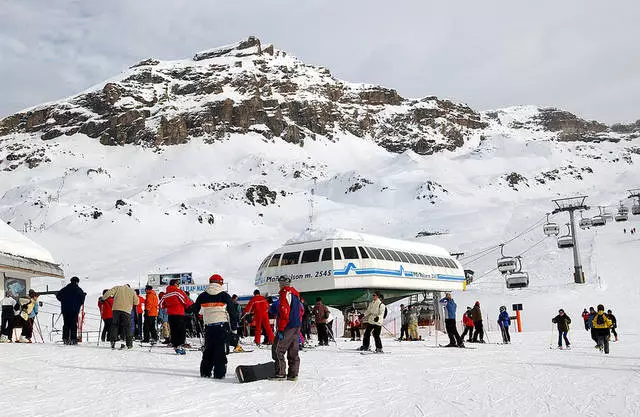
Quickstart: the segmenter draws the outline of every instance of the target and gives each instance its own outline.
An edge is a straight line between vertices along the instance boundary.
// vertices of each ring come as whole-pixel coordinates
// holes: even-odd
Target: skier
[[[12,294],[7,291],[1,303],[2,307],[1,325],[0,332],[0,342],[5,343],[12,342],[14,325],[15,325],[15,311],[16,307],[19,311],[19,305],[16,300],[12,295]]]
[[[145,290],[146,299],[144,300],[145,310],[144,314],[143,333],[142,342],[149,343],[147,342],[156,343],[158,340],[157,323],[159,299],[151,285],[146,285]]]
[[[139,300],[133,289],[128,285],[117,286],[112,288],[102,295],[102,300],[106,300],[113,296],[113,303],[112,307],[113,313],[113,318],[110,331],[110,338],[111,348],[115,350],[115,344],[119,335],[123,336],[121,340],[126,342],[126,346],[129,350],[133,347],[132,342],[132,336],[130,323],[131,317],[131,311],[138,305]],[[123,349],[125,345],[121,344],[120,348]]]
[[[411,307],[408,317],[408,332],[409,338],[407,339],[412,341],[419,340],[418,329],[418,313],[416,307]]]
[[[223,379],[226,374],[226,369],[227,359],[226,354],[227,338],[230,327],[229,322],[230,310],[234,308],[231,296],[224,290],[222,286],[224,282],[222,276],[215,274],[209,278],[209,284],[206,290],[199,295],[194,304],[187,309],[190,313],[197,314],[201,313],[203,318],[205,329],[205,340],[204,349],[200,366],[200,373],[201,377],[211,377],[213,372],[213,378],[218,379]]]
[[[447,292],[444,297],[439,302],[443,307],[445,314],[445,323],[446,331],[449,337],[450,341],[446,347],[464,347],[464,343],[457,330],[456,321],[456,312],[457,306],[451,295],[451,293]]]
[[[243,350],[239,343],[240,335],[239,336],[240,322],[240,318],[242,313],[242,309],[238,302],[238,296],[234,293],[231,298],[231,304],[229,308],[229,321],[231,332],[229,339],[229,346],[234,346],[234,352],[239,352],[243,351]]]
[[[360,328],[360,320],[358,311],[355,309],[349,313],[348,317],[351,336],[351,341],[361,341]]]
[[[363,343],[359,350],[364,351],[369,351],[371,333],[373,333],[376,347],[375,353],[383,353],[382,344],[380,336],[385,309],[386,308],[381,299],[379,291],[375,291],[373,294],[373,299],[369,304],[365,313],[365,317],[364,321],[367,325],[365,331],[363,339]]]
[[[591,324],[589,319],[589,315],[590,315],[587,309],[585,308],[582,313],[582,317],[584,322],[585,330],[588,331],[590,330]]]
[[[552,319],[552,323],[556,323],[558,332],[558,348],[562,350],[562,343],[563,337],[567,349],[570,348],[570,343],[567,337],[571,320],[565,313],[563,309],[560,309],[558,315]]]
[[[164,295],[160,302],[160,308],[167,308],[168,320],[171,331],[171,343],[176,353],[183,355],[186,353],[184,347],[186,340],[185,308],[189,307],[194,303],[187,297],[186,293],[179,288],[180,279],[172,279],[169,286],[167,287]]]
[[[291,285],[291,279],[282,275],[278,280],[280,288],[278,312],[276,320],[277,336],[278,340],[275,349],[276,374],[275,379],[286,379],[292,381],[297,381],[300,363],[299,354],[299,335],[302,322],[303,308],[299,298],[299,294]],[[289,366],[288,374],[286,371],[285,352],[287,354],[288,368]]]
[[[60,302],[61,306],[61,312],[64,320],[62,337],[65,345],[77,345],[78,316],[85,300],[86,294],[79,286],[79,278],[75,276],[70,279],[70,283],[59,291],[57,292],[56,297]]]
[[[597,347],[601,352],[604,348],[604,354],[609,354],[609,347],[610,329],[612,325],[611,321],[605,314],[604,306],[600,303],[597,307],[597,313],[592,322],[593,328],[595,331],[597,343]]]
[[[409,309],[403,304],[400,305],[401,313],[401,334],[399,340],[401,341],[403,340],[403,336],[405,336],[405,340],[409,340],[408,327]]]
[[[592,324],[593,320],[597,313],[596,312],[594,308],[595,307],[590,307],[589,310],[589,314],[588,319],[589,323],[589,327],[592,340],[597,343],[597,339],[596,331]],[[596,343],[596,349],[598,346]]]
[[[471,307],[467,306],[467,310],[463,315],[463,324],[465,328],[465,329],[461,337],[464,342],[464,339],[467,333],[469,334],[468,342],[472,342],[472,340],[474,329],[474,323],[472,319],[471,318]]]
[[[482,314],[480,308],[480,304],[477,300],[471,311],[470,316],[474,323],[475,332],[473,336],[473,342],[476,343],[478,342],[478,337],[480,338],[479,343],[485,343],[484,339],[484,335],[482,319]]]
[[[301,296],[300,299],[303,305],[304,309],[303,319],[302,326],[302,333],[304,337],[307,341],[311,339],[311,324],[313,313],[313,308],[307,304],[303,296]]]
[[[143,340],[143,334],[142,336],[143,330],[143,304],[145,303],[145,299],[140,294],[140,290],[135,288],[135,292],[138,298],[139,302],[136,308],[136,314],[134,322],[134,338],[137,340]]]
[[[32,289],[30,289],[27,297],[19,299],[20,307],[20,311],[19,320],[22,327],[21,335],[19,339],[19,343],[31,343],[33,331],[34,319],[38,312],[38,305],[37,300],[39,295]]]
[[[268,344],[273,344],[274,337],[270,322],[268,313],[269,305],[265,297],[261,295],[259,290],[256,289],[253,296],[247,305],[244,310],[244,314],[248,314],[252,312],[255,325],[254,334],[254,342],[259,346],[261,341],[261,337],[263,326],[267,336]]]
[[[607,316],[610,320],[612,324],[611,328],[611,332],[612,332],[615,338],[615,340],[613,341],[617,342],[618,340],[618,336],[616,331],[617,325],[617,320],[615,316],[613,315],[611,309],[607,310]]]
[[[98,308],[100,312],[101,318],[104,324],[103,327],[104,327],[100,336],[102,342],[106,341],[107,336],[110,331],[113,319],[113,298],[111,297],[104,300],[104,294],[109,290],[103,289],[102,296],[98,298]]]
[[[500,311],[498,319],[498,324],[501,329],[502,336],[503,340],[503,343],[507,344],[510,343],[510,335],[509,333],[510,319],[509,315],[506,310],[506,306],[501,306],[499,309]]]
[[[328,308],[322,303],[322,299],[319,297],[317,297],[315,306],[313,310],[313,315],[314,313],[318,337],[318,345],[321,346],[323,345],[328,346],[327,320],[330,315]]]

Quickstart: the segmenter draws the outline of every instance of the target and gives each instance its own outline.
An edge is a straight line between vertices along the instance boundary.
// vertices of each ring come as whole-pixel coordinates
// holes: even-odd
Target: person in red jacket
[[[300,301],[300,295],[291,285],[291,278],[284,276],[280,276],[279,281],[280,288],[278,312],[276,322],[278,340],[274,346],[275,350],[276,373],[275,378],[280,379],[286,378],[292,381],[297,381],[300,363],[299,354],[299,338],[302,322],[302,318],[304,310]],[[289,370],[286,373],[285,353],[287,358]]]
[[[184,346],[186,339],[185,308],[190,307],[193,303],[179,287],[180,279],[172,279],[165,293],[160,302],[160,308],[167,308],[168,321],[171,331],[171,343],[177,354],[185,354]]]
[[[471,307],[467,307],[467,311],[463,315],[463,324],[465,329],[461,336],[462,341],[465,337],[468,331],[469,337],[468,341],[472,343],[472,338],[474,327],[474,323],[470,316]]]
[[[105,342],[106,338],[110,331],[113,318],[113,309],[112,311],[113,303],[113,297],[108,298],[104,301],[101,296],[98,300],[98,307],[100,311],[101,317],[104,323],[103,329],[101,335],[101,341]],[[108,290],[104,289],[102,294],[104,295]]]
[[[272,344],[274,339],[274,335],[270,325],[268,312],[269,308],[269,304],[264,296],[260,295],[260,291],[256,289],[253,296],[247,305],[244,310],[244,314],[252,313],[254,317],[255,328],[254,332],[255,336],[254,340],[257,345],[260,345],[262,329],[264,327],[268,340],[269,344]]]
[[[143,304],[145,303],[145,299],[140,294],[140,290],[136,288],[135,292],[138,298],[139,302],[136,309],[135,325],[134,338],[136,340],[142,340],[143,318]]]

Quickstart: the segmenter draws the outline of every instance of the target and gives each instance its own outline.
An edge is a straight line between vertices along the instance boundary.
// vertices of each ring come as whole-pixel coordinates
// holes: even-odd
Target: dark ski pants
[[[473,333],[474,331],[474,327],[472,326],[465,326],[465,329],[461,336],[461,338],[464,342],[464,339],[468,332],[469,336],[468,341],[471,342],[472,342]]]
[[[107,336],[110,334],[112,322],[114,320],[111,318],[107,319],[103,319],[103,328],[101,334],[101,341],[103,341],[103,342],[107,340]]]
[[[351,339],[353,340],[357,337],[359,340],[361,336],[360,334],[360,330],[359,327],[353,326],[355,327],[350,327]]]
[[[604,349],[604,354],[609,354],[609,335],[599,333],[597,337],[597,341],[598,345],[601,349]]]
[[[369,350],[371,333],[373,333],[376,349],[382,349],[382,343],[380,337],[381,330],[381,326],[371,324],[367,324],[364,335],[363,340],[363,346],[365,350]]]
[[[615,338],[617,339],[618,335],[617,334],[616,329],[617,328],[613,327],[610,329]]]
[[[405,340],[409,340],[408,328],[408,324],[404,324],[406,325],[401,325],[401,331],[400,340],[404,339],[403,338],[403,336],[405,336]]]
[[[31,340],[33,333],[34,318],[29,318],[25,320],[21,318],[22,323],[22,327],[21,336],[24,336],[26,339]]]
[[[227,328],[226,323],[210,324],[205,326],[205,344],[200,367],[200,375],[203,377],[211,377],[213,372],[213,377],[217,379],[225,378],[227,361],[226,353],[227,339]]]
[[[143,341],[151,341],[149,340],[158,341],[157,325],[156,324],[157,316],[149,316],[145,314],[144,318],[143,331]]]
[[[473,342],[477,342],[479,336],[480,340],[480,341],[484,341],[484,336],[483,325],[482,320],[481,320],[474,322],[474,324],[475,332],[473,338]]]
[[[110,340],[112,347],[114,347],[119,335],[122,335],[122,340],[126,342],[127,347],[132,347],[132,336],[130,323],[131,319],[131,315],[126,312],[114,310],[113,315],[111,326]]]
[[[142,314],[137,313],[135,319],[135,338],[138,339],[142,339],[143,327],[143,319]]]
[[[1,326],[1,330],[0,334],[5,334],[10,340],[14,337],[12,336],[15,321],[15,317],[14,313],[13,306],[2,306]]]
[[[77,343],[78,317],[78,313],[62,313],[63,317],[63,328],[62,335],[63,341],[73,343]]]
[[[590,329],[591,337],[593,341],[597,342],[597,338],[596,329],[592,327]]]
[[[185,316],[179,315],[168,315],[168,321],[171,331],[171,343],[174,348],[176,348],[184,344],[186,339]]]
[[[284,336],[281,340],[276,337],[274,341],[275,350],[276,372],[277,375],[286,375],[290,378],[294,378],[298,376],[300,363],[299,354],[299,337],[300,327],[296,327],[292,328],[286,328],[284,331]],[[286,371],[288,361],[289,369],[288,374]],[[285,352],[287,357],[287,362],[285,362]]]
[[[509,326],[500,325],[503,341],[505,343],[509,343],[510,341]]]
[[[301,330],[304,337],[306,341],[310,340],[311,336],[311,325],[308,319],[303,319],[302,326]]]
[[[321,345],[328,345],[328,337],[326,323],[316,323],[317,330],[318,334],[318,344]]]
[[[459,345],[463,343],[463,341],[457,330],[456,323],[456,319],[445,319],[445,327],[450,340],[450,345]]]
[[[562,343],[563,337],[566,347],[570,346],[570,343],[567,337],[568,332],[558,330],[559,335],[558,336],[558,347],[562,347]]]

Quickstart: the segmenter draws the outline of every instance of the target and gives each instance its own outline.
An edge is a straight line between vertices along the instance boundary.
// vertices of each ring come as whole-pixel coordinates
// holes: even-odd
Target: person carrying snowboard
[[[260,290],[256,289],[253,296],[247,305],[244,310],[244,314],[253,314],[253,320],[255,324],[254,335],[254,342],[259,346],[261,342],[262,329],[264,328],[267,336],[268,344],[273,344],[274,337],[269,318],[268,312],[269,308],[269,304],[264,296],[260,295]]]
[[[366,311],[364,320],[366,327],[363,339],[363,343],[359,350],[368,352],[370,344],[370,339],[372,332],[375,342],[376,348],[375,353],[383,353],[380,336],[384,314],[386,308],[384,304],[382,303],[379,291],[375,291],[373,294],[373,299],[369,304]]]
[[[464,342],[464,339],[467,333],[469,334],[468,342],[472,342],[472,340],[474,329],[474,323],[472,319],[471,318],[471,307],[467,307],[467,311],[463,314],[463,325],[465,329],[461,337]]]
[[[185,310],[193,304],[184,291],[179,288],[180,279],[172,279],[166,289],[165,293],[160,302],[160,308],[167,308],[168,320],[171,331],[171,343],[174,348],[176,353],[183,355],[186,353],[183,346],[186,341],[186,333]]]
[[[501,306],[499,310],[500,310],[499,316],[497,321],[502,333],[503,343],[507,344],[510,343],[510,333],[509,335],[510,318],[506,308],[506,306]]]
[[[556,323],[558,332],[558,348],[562,350],[562,340],[564,339],[565,344],[566,348],[570,348],[570,343],[567,336],[569,330],[569,326],[571,322],[571,320],[565,313],[563,309],[560,309],[558,315],[552,319],[552,323]]]
[[[205,330],[204,348],[200,365],[200,373],[201,377],[221,379],[225,378],[227,361],[226,352],[228,334],[230,330],[230,310],[235,308],[231,297],[223,288],[223,279],[221,275],[215,274],[209,278],[209,284],[206,290],[199,295],[193,305],[186,310],[194,315],[201,314],[203,318]]]
[[[446,347],[464,347],[463,339],[460,336],[457,330],[456,321],[456,312],[457,306],[451,295],[451,293],[447,292],[444,297],[439,302],[443,307],[445,314],[445,323],[446,331],[449,337],[450,341]]]
[[[609,348],[610,330],[612,323],[610,319],[606,316],[603,304],[599,304],[597,307],[597,312],[595,316],[592,321],[592,326],[595,331],[597,343],[597,347],[601,352],[603,349],[605,354],[609,354]]]
[[[86,294],[79,286],[79,278],[75,276],[70,279],[69,284],[56,293],[56,298],[60,301],[61,307],[61,312],[64,319],[62,337],[65,345],[77,345],[78,316],[85,301]]]
[[[299,293],[291,286],[291,279],[285,276],[281,276],[278,281],[280,286],[278,311],[276,319],[277,339],[275,350],[276,375],[276,379],[286,379],[292,381],[296,381],[298,377],[300,361],[299,356],[299,339],[303,313],[303,307],[300,301]],[[287,362],[285,362],[285,354],[286,352],[289,369],[287,373]]]
[[[619,341],[618,340],[618,336],[616,331],[617,325],[617,320],[615,316],[613,315],[611,310],[609,308],[606,315],[610,320],[612,324],[611,328],[611,332],[612,332],[615,338],[615,342]]]

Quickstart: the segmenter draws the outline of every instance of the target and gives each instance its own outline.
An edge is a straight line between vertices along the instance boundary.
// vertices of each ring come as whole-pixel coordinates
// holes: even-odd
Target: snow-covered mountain
[[[0,121],[0,217],[52,251],[68,274],[80,275],[87,290],[96,292],[116,282],[144,282],[147,272],[190,270],[200,282],[216,271],[226,276],[234,292],[249,292],[253,287],[253,275],[263,256],[308,225],[310,191],[316,181],[315,226],[341,228],[407,239],[421,238],[467,254],[504,241],[533,225],[553,209],[551,198],[582,193],[589,195],[588,204],[615,206],[629,188],[636,188],[640,164],[640,124],[605,126],[556,109],[523,106],[484,112],[474,111],[465,105],[437,98],[405,99],[392,89],[337,80],[326,68],[308,65],[288,54],[251,37],[240,43],[199,53],[191,60],[173,61],[145,60],[110,80],[73,97],[27,109]],[[529,291],[534,295],[552,293],[572,281],[570,254],[557,250],[550,238],[528,252],[524,262],[532,274],[532,289],[504,294],[502,277],[490,273],[467,291],[471,298],[482,292],[508,298]],[[537,230],[505,247],[510,254],[524,250],[543,237]],[[471,265],[480,275],[494,267],[496,256],[487,256]],[[596,285],[596,267],[585,262],[589,283]],[[586,249],[594,244],[593,231],[581,234]]]

